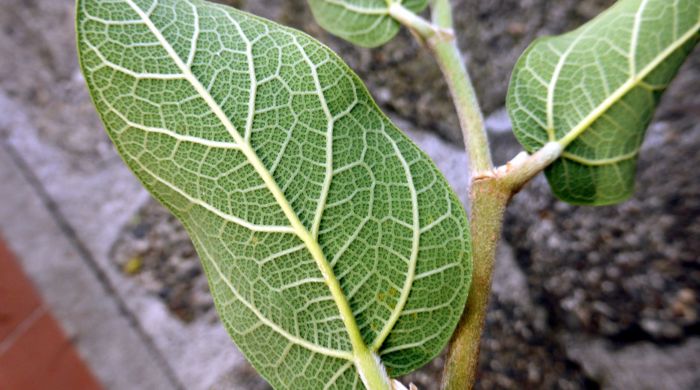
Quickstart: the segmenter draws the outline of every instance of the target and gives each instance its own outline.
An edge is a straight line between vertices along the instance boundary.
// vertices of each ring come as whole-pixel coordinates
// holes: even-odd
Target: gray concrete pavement
[[[124,303],[115,294],[109,283],[95,266],[90,257],[56,217],[36,187],[37,183],[25,175],[27,171],[9,145],[3,143],[0,148],[0,224],[0,233],[14,252],[70,338],[74,341],[80,353],[97,378],[109,389],[132,389],[136,388],[163,389],[179,388],[177,379],[173,377],[162,356],[156,351],[131,314],[125,310]]]

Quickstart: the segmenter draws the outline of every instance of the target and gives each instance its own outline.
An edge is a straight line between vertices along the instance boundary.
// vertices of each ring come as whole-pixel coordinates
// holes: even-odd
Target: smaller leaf
[[[530,46],[516,64],[509,88],[507,104],[516,137],[528,152],[534,152],[549,142],[558,142],[566,149],[561,157],[545,170],[554,194],[568,203],[587,205],[605,205],[621,202],[633,194],[637,156],[645,133],[660,97],[698,41],[700,25],[700,3],[696,0],[622,0],[602,14],[578,29],[564,35],[539,39]]]
[[[323,28],[333,34],[360,46],[367,47],[374,47],[382,45],[392,39],[400,29],[400,24],[389,15],[389,8],[392,3],[398,3],[407,9],[416,12],[420,12],[426,8],[429,0],[309,0],[310,6],[316,20]]]

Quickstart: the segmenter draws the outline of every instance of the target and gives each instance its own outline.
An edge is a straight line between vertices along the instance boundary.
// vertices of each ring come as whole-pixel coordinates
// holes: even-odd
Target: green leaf
[[[351,389],[363,386],[354,363],[362,347],[380,356],[391,376],[404,374],[431,360],[445,346],[463,310],[471,272],[468,223],[461,205],[433,163],[382,114],[357,76],[329,49],[304,34],[227,7],[194,0],[79,0],[77,12],[79,56],[92,98],[119,153],[149,191],[182,220],[200,255],[221,320],[240,349],[269,382],[280,389]]]
[[[533,43],[518,61],[510,83],[507,104],[516,137],[529,152],[534,152],[548,142],[558,142],[566,148],[561,158],[545,170],[554,194],[564,201],[585,205],[605,205],[621,202],[633,194],[637,156],[646,131],[660,97],[698,41],[700,25],[700,3],[696,0],[622,0],[601,15],[574,31],[560,36],[540,39]]]
[[[400,4],[407,9],[417,13],[423,11],[428,4],[428,0],[308,0],[315,18],[322,27],[331,33],[360,46],[367,47],[374,47],[382,45],[392,39],[400,29],[400,24],[390,15],[389,10],[392,3]]]

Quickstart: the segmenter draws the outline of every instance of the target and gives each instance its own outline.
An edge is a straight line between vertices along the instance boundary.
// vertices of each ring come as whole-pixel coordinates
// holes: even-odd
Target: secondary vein
[[[228,279],[215,260],[209,253],[204,244],[200,244],[199,247],[211,264],[219,277],[225,284],[234,296],[238,300],[256,316],[262,323],[294,344],[301,346],[313,352],[332,357],[352,361],[353,355],[348,351],[335,350],[314,344],[304,339],[291,334],[270,320],[265,316],[253,305],[242,296]],[[196,241],[201,241],[195,232]]]
[[[634,88],[644,81],[645,78],[665,60],[686,43],[695,36],[700,28],[700,20],[695,24],[689,30],[660,53],[637,74],[633,75],[607,98],[602,102],[582,120],[579,124],[574,127],[562,138],[557,142],[565,148],[576,139],[584,132],[610,108]]]
[[[406,304],[415,279],[416,270],[420,239],[420,225],[418,205],[418,197],[409,165],[401,153],[396,141],[385,135],[386,138],[392,146],[401,163],[405,173],[411,197],[412,207],[412,231],[413,229],[411,255],[409,261],[406,278],[404,281],[399,299],[387,322],[377,336],[371,346],[372,351],[378,351],[393,329],[401,314]]]

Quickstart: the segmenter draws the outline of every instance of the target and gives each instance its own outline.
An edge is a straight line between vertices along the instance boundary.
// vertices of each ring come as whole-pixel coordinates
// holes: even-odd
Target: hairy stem
[[[504,212],[512,194],[511,188],[494,178],[476,179],[472,184],[471,195],[472,206],[471,222],[473,262],[472,281],[465,310],[450,343],[442,380],[442,390],[460,390],[471,389],[475,383],[479,357],[479,347],[489,299],[496,249],[501,233]]]
[[[509,201],[525,184],[561,155],[563,148],[557,142],[550,143],[532,155],[523,152],[507,164],[494,169],[492,161],[482,113],[476,95],[454,36],[452,13],[449,0],[432,0],[432,23],[404,8],[398,3],[391,3],[390,15],[413,31],[432,51],[448,84],[459,118],[472,171],[471,203],[472,207],[470,220],[472,237],[473,265],[472,281],[465,310],[450,343],[442,381],[442,390],[460,390],[471,389],[475,384],[479,358],[479,348],[490,294],[496,250],[501,234],[504,214]]]
[[[481,336],[483,331],[490,293],[497,246],[500,238],[505,210],[512,196],[516,193],[537,174],[561,155],[562,149],[557,142],[547,144],[533,155],[522,153],[505,165],[473,179],[470,196],[472,205],[470,220],[472,237],[473,267],[472,281],[465,310],[449,345],[447,358],[443,373],[442,390],[458,390],[471,389],[475,384],[478,365]]]
[[[439,39],[428,39],[428,44],[432,50],[445,78],[452,95],[455,107],[458,114],[466,150],[470,156],[472,170],[476,172],[488,170],[493,166],[482,112],[479,106],[478,100],[453,31],[453,20],[450,0],[432,0],[431,7],[433,24],[439,28],[451,31],[451,35],[438,36]]]

